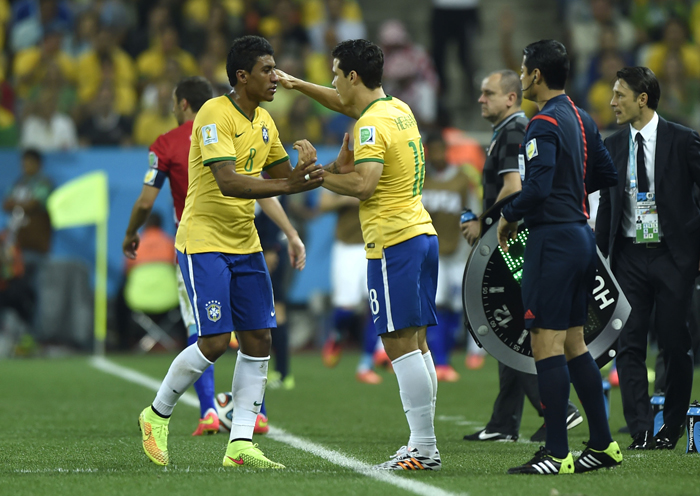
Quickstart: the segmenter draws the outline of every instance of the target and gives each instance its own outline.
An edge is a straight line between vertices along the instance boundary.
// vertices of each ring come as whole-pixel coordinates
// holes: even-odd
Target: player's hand
[[[286,89],[294,89],[294,85],[298,80],[298,79],[278,69],[274,69],[276,74],[279,79],[279,83]]]
[[[136,252],[138,248],[140,242],[140,238],[137,232],[133,235],[127,234],[124,239],[122,248],[124,255],[128,258],[132,260],[136,258]]]
[[[498,224],[497,229],[497,235],[499,244],[503,251],[507,253],[508,251],[508,244],[507,246],[508,239],[513,239],[514,241],[517,237],[518,222],[508,222],[505,218],[501,217]]]
[[[480,234],[481,223],[477,220],[473,220],[460,224],[460,228],[463,235],[470,245],[474,245],[478,241]]]
[[[355,171],[354,162],[354,150],[349,150],[349,133],[344,134],[343,142],[336,161],[336,165],[340,174],[343,174]]]
[[[288,236],[288,250],[290,265],[295,269],[300,271],[305,268],[306,254],[305,246],[296,232],[290,236]]]
[[[299,155],[297,165],[298,166],[301,164],[310,162],[312,163],[317,160],[317,155],[316,150],[311,143],[306,139],[296,141],[293,145],[293,148],[298,151]]]

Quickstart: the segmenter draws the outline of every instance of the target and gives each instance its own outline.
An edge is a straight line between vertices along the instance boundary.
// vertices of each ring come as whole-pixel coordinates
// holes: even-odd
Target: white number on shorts
[[[379,303],[377,297],[377,293],[375,289],[371,289],[369,292],[369,296],[371,311],[373,315],[377,315],[379,312]]]

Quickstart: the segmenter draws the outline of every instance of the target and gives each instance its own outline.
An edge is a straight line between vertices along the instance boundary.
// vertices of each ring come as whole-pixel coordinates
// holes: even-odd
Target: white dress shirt
[[[638,150],[638,145],[636,139],[636,134],[641,133],[644,140],[644,157],[645,165],[649,186],[649,192],[655,193],[655,156],[657,140],[657,132],[659,120],[658,114],[655,111],[652,119],[640,130],[635,129],[630,123],[629,127],[635,160],[635,167]],[[625,196],[623,206],[623,214],[621,222],[622,233],[625,237],[636,238],[636,212],[635,214],[637,188],[632,189],[630,186],[630,154],[628,153],[627,165],[625,178]],[[663,236],[659,225],[659,237]],[[636,179],[638,185],[639,179],[639,175],[637,172]]]

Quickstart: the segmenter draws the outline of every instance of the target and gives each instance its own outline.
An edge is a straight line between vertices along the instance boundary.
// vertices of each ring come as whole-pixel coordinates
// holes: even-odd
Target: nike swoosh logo
[[[245,132],[239,134],[235,134],[235,138],[237,138],[243,135]]]
[[[254,402],[254,406],[261,406],[262,404],[263,403]]]
[[[244,463],[244,462],[241,456],[237,459],[235,459],[229,456],[226,457],[230,459],[230,460],[239,465],[243,465]]]
[[[497,433],[488,433],[484,430],[485,431],[480,432],[478,438],[481,440],[486,440],[494,438],[499,436],[502,434],[495,432]]]
[[[373,319],[374,324],[375,322],[376,324],[376,322],[379,318],[379,316]]]
[[[212,425],[214,422],[214,418],[212,417],[211,417],[204,419],[200,420],[200,424],[203,425]]]
[[[275,316],[275,312],[273,312],[275,311],[271,312],[271,317],[274,317]]]

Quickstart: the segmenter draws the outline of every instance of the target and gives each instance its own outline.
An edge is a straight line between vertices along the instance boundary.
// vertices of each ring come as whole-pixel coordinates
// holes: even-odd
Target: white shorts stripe
[[[197,300],[197,294],[194,283],[193,267],[192,262],[191,255],[187,254],[188,266],[188,272],[193,295],[193,307],[192,309],[196,320],[198,336],[201,336],[201,328],[200,319],[198,311]]]
[[[382,273],[384,289],[385,304],[386,308],[387,324],[387,332],[391,332],[395,331],[391,310],[389,287],[385,253],[383,253],[381,261],[382,265]]]

